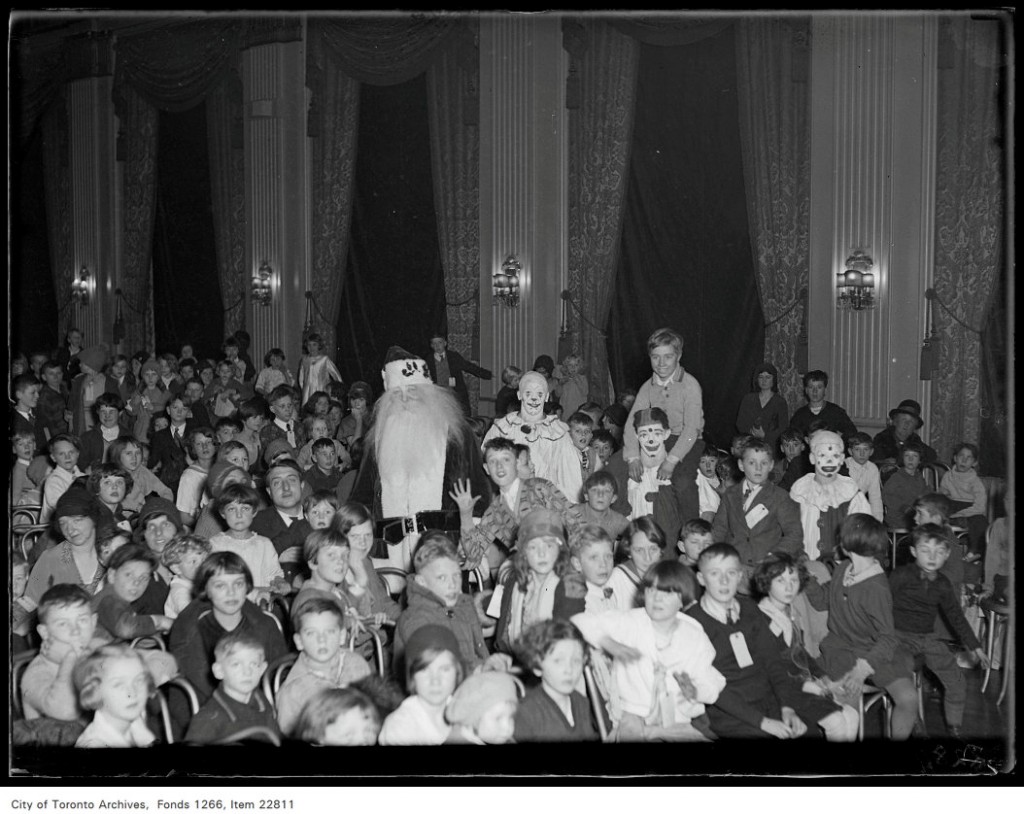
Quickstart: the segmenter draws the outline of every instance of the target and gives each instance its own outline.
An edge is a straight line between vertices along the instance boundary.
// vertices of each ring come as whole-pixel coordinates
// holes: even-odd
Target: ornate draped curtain
[[[316,325],[327,348],[336,348],[336,330],[345,276],[352,209],[359,107],[359,83],[344,74],[333,52],[329,54],[324,45],[323,26],[311,19],[308,30],[307,83],[312,92],[308,131],[311,154],[311,203],[312,269],[310,287],[323,324]]]
[[[462,39],[454,40],[427,72],[428,103],[430,126],[432,171],[439,246],[443,265],[447,310],[447,328],[449,347],[468,358],[476,358],[479,345],[479,139],[478,116],[479,98],[475,92],[479,67],[478,51],[473,41],[473,31],[467,27]],[[467,378],[472,410],[476,410],[479,397],[479,380],[472,376]]]
[[[758,289],[765,322],[765,358],[779,370],[779,390],[792,408],[801,403],[802,386],[797,352],[809,275],[809,203],[810,135],[808,100],[809,20],[765,18],[746,18],[738,22],[736,39],[740,129],[747,206]]]
[[[967,15],[943,20],[938,81],[938,149],[936,191],[936,234],[934,288],[945,308],[933,303],[933,320],[940,336],[938,368],[932,379],[933,393],[942,395],[932,399],[930,417],[930,441],[941,459],[948,459],[958,441],[978,441],[981,409],[980,386],[981,357],[980,332],[985,323],[996,276],[1006,273],[1003,246],[1005,238],[1003,181],[1005,172],[1003,148],[1005,133],[998,102],[1001,55],[999,22],[972,20]]]
[[[155,347],[150,315],[151,263],[155,198],[158,110],[183,111],[203,101],[224,82],[230,83],[230,71],[236,69],[243,30],[239,20],[208,19],[118,39],[113,96],[123,135],[122,153],[125,164],[124,183],[124,263],[121,287],[125,300],[126,344],[132,350]],[[211,153],[216,202],[214,218],[218,237],[218,266],[227,275],[234,259],[221,257],[220,252],[236,240],[233,230],[238,228],[230,193],[240,181],[232,174],[242,166],[233,160],[216,163],[217,154]],[[222,276],[222,291],[229,291],[234,283],[225,284]],[[217,116],[215,121],[222,124],[227,116]]]
[[[318,326],[328,348],[336,347],[336,325],[340,310],[350,232],[358,128],[359,82],[388,86],[405,82],[428,69],[441,54],[460,21],[456,18],[432,16],[421,18],[310,18],[307,28],[309,48],[307,72],[312,94],[309,123],[312,140],[312,224],[313,262],[310,283]]]
[[[585,19],[568,30],[565,35],[575,41],[570,47],[583,51],[579,64],[579,107],[569,112],[569,216],[569,291],[580,312],[571,311],[572,349],[583,357],[592,398],[603,404],[610,401],[608,390],[608,356],[603,327],[607,324],[617,268],[632,130],[636,80],[640,49],[636,41],[605,22]]]
[[[58,317],[58,340],[61,345],[67,331],[72,325],[70,289],[75,270],[73,251],[71,210],[69,122],[64,93],[59,91],[54,102],[42,115],[44,191],[51,272],[57,297]]]
[[[242,89],[240,77],[233,70],[224,73],[207,98],[207,130],[209,149],[213,219],[220,289],[224,307],[224,332],[229,335],[246,326],[245,294],[248,281],[245,271],[245,247],[244,148],[242,134]]]

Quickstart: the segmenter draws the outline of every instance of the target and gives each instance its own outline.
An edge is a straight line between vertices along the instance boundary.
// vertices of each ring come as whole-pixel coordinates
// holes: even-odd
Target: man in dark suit
[[[455,351],[448,350],[446,337],[440,332],[436,332],[431,337],[430,344],[433,352],[427,355],[426,362],[433,381],[439,386],[452,389],[467,416],[471,413],[468,389],[464,377],[465,372],[486,380],[492,379],[492,372],[471,362]]]
[[[730,543],[738,550],[747,578],[770,551],[784,551],[796,555],[803,552],[803,532],[799,507],[786,491],[771,483],[768,478],[774,463],[772,454],[764,440],[754,438],[743,447],[740,468],[744,474],[743,481],[726,489],[712,525],[713,541]]]
[[[306,577],[307,567],[302,553],[306,537],[314,530],[304,518],[302,510],[302,472],[295,460],[285,459],[273,465],[268,469],[265,481],[272,505],[257,513],[251,527],[252,531],[271,540],[278,554],[279,560],[289,582],[299,573]]]
[[[171,397],[165,406],[171,425],[155,433],[152,438],[149,460],[149,468],[157,474],[162,482],[176,494],[179,480],[184,469],[188,466],[186,452],[186,439],[190,431],[198,425],[187,419],[188,408],[180,394]]]

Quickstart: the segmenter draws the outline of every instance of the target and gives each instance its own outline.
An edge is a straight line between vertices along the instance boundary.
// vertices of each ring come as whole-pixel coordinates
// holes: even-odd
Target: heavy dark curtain
[[[159,115],[156,185],[156,214],[153,245],[153,291],[156,352],[177,352],[184,343],[191,343],[198,354],[209,357],[218,355],[224,332],[224,312],[217,269],[217,254],[213,228],[210,167],[208,147],[205,103],[177,113],[161,111]]]
[[[377,393],[381,389],[380,372],[388,346],[396,344],[421,355],[428,351],[429,331],[442,324],[445,317],[445,294],[434,207],[425,75],[421,74],[408,82],[384,87],[362,84],[360,91],[360,109],[352,222],[345,281],[338,324],[339,367],[345,381],[366,380]]]
[[[751,369],[764,358],[764,322],[756,286],[746,206],[737,108],[736,59],[733,29],[731,25],[717,35],[679,47],[642,46],[621,251],[609,324],[609,361],[616,388],[637,387],[651,375],[645,342],[658,327],[673,327],[684,336],[683,366],[702,384],[706,440],[728,447],[740,399],[749,389]]]
[[[11,233],[9,289],[10,347],[27,355],[36,350],[50,351],[58,346],[61,340],[57,333],[58,311],[49,255],[43,164],[42,128],[36,127],[28,141],[12,143],[11,180],[11,201],[18,201],[11,211]]]

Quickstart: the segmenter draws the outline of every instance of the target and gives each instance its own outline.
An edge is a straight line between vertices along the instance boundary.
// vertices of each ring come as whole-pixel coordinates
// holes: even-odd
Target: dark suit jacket
[[[743,481],[726,489],[713,522],[712,535],[715,542],[726,542],[736,547],[745,566],[754,567],[761,562],[768,553],[774,550],[786,551],[795,555],[803,551],[803,532],[798,504],[790,498],[788,492],[769,482],[764,483],[754,498],[751,509],[760,504],[765,505],[769,512],[752,529],[748,528],[743,509]]]
[[[37,451],[46,451],[48,440],[44,431],[44,423],[36,411],[32,412],[34,420],[31,421],[27,419],[12,406],[10,412],[10,437],[14,437],[15,433],[25,431],[33,434],[36,441],[36,447]]]
[[[90,466],[103,462],[104,444],[101,432],[98,426],[80,435],[81,449],[78,464],[79,469],[86,471]],[[119,437],[130,438],[134,437],[131,432],[119,425]]]
[[[154,469],[157,464],[162,464],[158,476],[162,482],[176,494],[181,474],[188,465],[185,448],[178,446],[173,437],[170,427],[156,432],[152,437],[148,468]],[[197,425],[188,420],[183,431],[183,446],[189,432]]]
[[[453,389],[466,414],[470,415],[470,406],[468,390],[464,376],[464,372],[489,381],[492,377],[492,372],[476,365],[463,357],[458,352],[448,349],[445,352],[451,376],[455,381]],[[447,382],[443,383],[437,381],[437,361],[432,351],[425,357],[432,379],[437,383],[447,387]]]
[[[261,450],[265,451],[271,442],[278,438],[282,438],[287,441],[287,432],[280,428],[273,419],[264,425],[260,432]],[[293,418],[292,423],[296,442],[294,448],[296,454],[305,444],[307,440],[302,423],[298,418]]]
[[[285,523],[277,509],[272,505],[256,513],[250,530],[271,540],[279,556],[295,548],[302,549],[306,538],[313,530],[308,521],[301,517],[289,526]],[[281,565],[289,582],[298,572],[308,576],[308,570],[305,559],[300,553],[295,560],[296,552],[292,552],[281,561]]]

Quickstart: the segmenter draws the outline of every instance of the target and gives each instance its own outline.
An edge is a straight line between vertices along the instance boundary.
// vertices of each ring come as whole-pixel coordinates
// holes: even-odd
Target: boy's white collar
[[[732,611],[735,620],[740,619],[740,605],[735,596],[733,598],[729,607],[725,608],[719,603],[713,600],[705,593],[700,600],[700,606],[710,616],[723,624],[727,623],[727,611]]]
[[[671,375],[666,379],[661,379],[657,374],[652,372],[652,380],[655,385],[664,387],[673,382],[679,382],[682,378],[683,369],[680,364]]]

